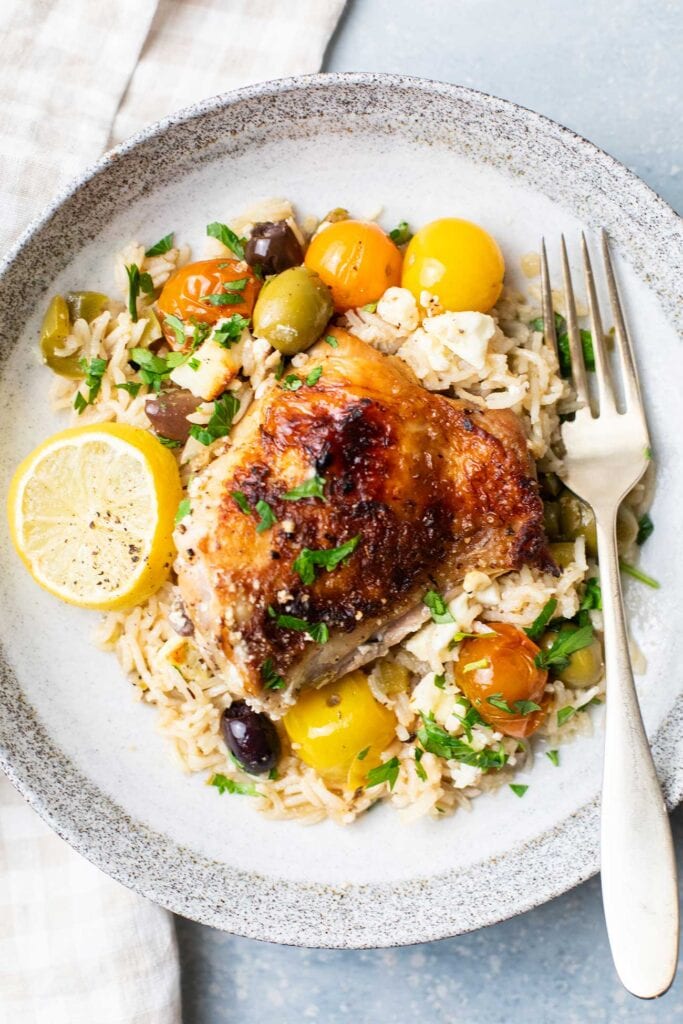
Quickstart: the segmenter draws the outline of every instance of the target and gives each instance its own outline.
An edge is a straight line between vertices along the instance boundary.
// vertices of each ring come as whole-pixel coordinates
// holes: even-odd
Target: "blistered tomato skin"
[[[340,313],[379,300],[388,287],[399,285],[401,280],[402,254],[384,231],[376,223],[353,220],[341,220],[326,227],[313,237],[305,256],[305,265],[316,273],[332,292],[335,310]]]
[[[266,774],[276,766],[280,753],[280,741],[272,721],[264,714],[253,710],[243,701],[236,701],[224,712],[223,723],[223,731],[226,745],[240,765],[250,774]]]
[[[296,704],[282,720],[293,747],[293,752],[306,764],[313,768],[330,786],[354,790],[363,785],[368,771],[380,763],[381,755],[395,737],[396,719],[393,713],[373,697],[364,673],[356,671],[322,687],[301,692]]]
[[[211,324],[234,314],[250,317],[261,285],[260,281],[244,261],[223,257],[215,259],[194,262],[179,269],[171,276],[163,288],[158,303],[164,335],[172,346],[176,345],[174,332],[165,322],[166,316],[172,315],[185,322],[197,321],[202,323]],[[216,302],[211,296],[233,296],[237,301]],[[233,291],[228,287],[231,283],[245,281],[244,287]]]
[[[428,223],[416,233],[407,248],[403,266],[402,285],[413,293],[419,304],[424,291],[436,297],[443,309],[453,312],[472,311],[486,313],[494,306],[501,294],[505,269],[502,253],[495,239],[482,228],[472,222],[457,218],[445,218]]]
[[[487,723],[503,734],[518,738],[529,737],[545,720],[545,710],[521,714],[515,703],[521,701],[531,701],[542,707],[548,672],[536,667],[534,660],[540,649],[524,632],[507,623],[486,623],[492,634],[462,641],[455,671],[456,684]],[[505,710],[500,704],[505,704],[510,710]]]

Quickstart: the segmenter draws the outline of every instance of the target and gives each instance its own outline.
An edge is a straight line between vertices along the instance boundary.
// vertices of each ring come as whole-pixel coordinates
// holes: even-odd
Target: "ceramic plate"
[[[580,230],[604,226],[612,236],[642,374],[659,470],[659,483],[653,513],[656,529],[643,554],[647,570],[662,581],[661,590],[626,586],[633,631],[648,661],[647,673],[638,680],[644,715],[668,801],[676,804],[683,792],[683,704],[679,666],[683,663],[681,604],[683,453],[679,439],[683,349],[675,332],[683,264],[681,224],[671,209],[625,168],[574,134],[522,108],[463,88],[395,77],[357,74],[316,76],[251,87],[177,114],[111,153],[73,185],[21,239],[0,278],[2,480],[6,484],[14,464],[61,423],[47,408],[48,374],[39,361],[35,339],[48,295],[71,288],[112,289],[112,255],[131,237],[149,243],[171,230],[200,250],[206,223],[227,219],[260,197],[286,195],[306,214],[345,205],[362,217],[383,207],[382,222],[387,228],[404,218],[416,226],[441,215],[461,215],[481,223],[500,240],[514,282],[519,255],[538,249],[540,234],[555,243],[563,230],[575,253]],[[220,796],[200,778],[183,776],[155,727],[155,711],[137,703],[115,660],[90,646],[94,616],[60,604],[34,586],[14,555],[3,526],[0,627],[3,649],[0,722],[2,761],[11,778],[46,821],[75,848],[113,877],[182,915],[247,936],[300,945],[356,947],[404,944],[452,935],[506,918],[573,887],[597,870],[601,730],[563,749],[560,770],[543,757],[522,777],[531,787],[522,802],[506,787],[475,802],[472,812],[403,827],[390,807],[379,807],[349,829],[327,824],[309,827],[261,819],[246,798]]]

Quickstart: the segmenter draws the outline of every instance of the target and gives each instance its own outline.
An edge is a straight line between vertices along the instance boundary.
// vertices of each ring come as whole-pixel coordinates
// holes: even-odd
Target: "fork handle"
[[[616,508],[601,516],[596,508],[598,546],[602,591],[607,691],[604,764],[601,822],[601,873],[604,910],[613,960],[622,982],[629,991],[642,998],[652,998],[664,993],[671,985],[677,966],[679,925],[676,864],[670,825],[643,724],[631,667],[622,596],[616,537]]]

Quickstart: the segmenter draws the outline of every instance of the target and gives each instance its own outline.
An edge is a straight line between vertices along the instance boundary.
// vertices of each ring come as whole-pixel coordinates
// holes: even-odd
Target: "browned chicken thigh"
[[[335,329],[336,349],[321,341],[294,372],[298,379],[273,384],[233,430],[231,446],[204,469],[190,485],[191,511],[176,532],[178,580],[184,604],[206,656],[240,690],[277,715],[302,686],[322,682],[375,655],[378,642],[434,589],[446,594],[472,568],[495,574],[530,564],[554,571],[542,526],[543,513],[522,424],[511,411],[481,411],[421,388],[403,361],[382,354],[346,332]],[[284,496],[316,476],[318,496],[289,499]],[[330,551],[347,544],[349,553],[329,570]],[[277,521],[268,526],[269,515],[265,502]]]

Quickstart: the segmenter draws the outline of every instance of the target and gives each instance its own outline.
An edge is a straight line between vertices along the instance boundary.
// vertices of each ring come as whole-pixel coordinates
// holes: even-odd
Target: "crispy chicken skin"
[[[176,530],[178,580],[185,607],[207,657],[259,704],[278,714],[301,686],[328,680],[358,661],[357,649],[419,605],[428,588],[446,592],[472,568],[495,574],[530,564],[554,571],[542,526],[543,511],[521,421],[508,410],[483,412],[421,388],[403,361],[380,353],[348,333],[336,328],[337,349],[319,341],[296,372],[303,382],[314,367],[323,367],[318,382],[290,391],[275,383],[251,408],[233,432],[231,446],[196,477],[190,487],[191,513]],[[332,572],[319,569],[314,583],[305,587],[292,565],[302,549],[333,549],[357,535],[357,550]],[[321,645],[299,631],[277,625],[273,612],[329,626],[329,641]],[[283,500],[282,495],[315,474],[325,477],[325,499]],[[278,521],[275,525],[258,533],[259,514],[244,514],[231,494],[242,491],[253,510],[259,500],[267,501]],[[287,681],[285,690],[264,689],[262,668],[265,661]]]

